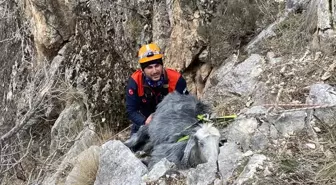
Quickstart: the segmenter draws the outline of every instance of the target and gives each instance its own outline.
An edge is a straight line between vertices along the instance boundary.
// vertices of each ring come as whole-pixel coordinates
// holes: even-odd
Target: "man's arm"
[[[189,94],[188,90],[187,89],[187,84],[185,80],[182,76],[183,75],[181,75],[177,82],[175,89],[176,91],[182,94]]]
[[[146,118],[139,112],[140,108],[140,99],[138,95],[137,86],[137,85],[133,79],[131,78],[130,77],[126,90],[126,109],[128,118],[135,124],[139,126],[143,125],[145,122]]]

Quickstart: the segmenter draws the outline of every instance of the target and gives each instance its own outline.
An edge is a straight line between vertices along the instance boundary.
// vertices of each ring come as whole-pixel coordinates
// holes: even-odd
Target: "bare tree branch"
[[[17,124],[9,131],[0,138],[0,143],[2,143],[6,140],[11,137],[25,126],[28,122],[35,114],[37,109],[39,108],[45,97],[45,94],[44,94],[38,98],[35,102],[31,109],[29,109],[27,113],[22,117],[18,124]]]
[[[2,165],[8,165],[8,168],[5,170],[0,173],[4,173],[8,171],[13,168],[20,163],[21,163],[22,160],[29,154],[31,146],[33,142],[33,138],[31,134],[31,131],[30,133],[30,138],[27,148],[26,146],[26,150],[25,152],[20,159],[14,162],[15,163],[1,164]]]

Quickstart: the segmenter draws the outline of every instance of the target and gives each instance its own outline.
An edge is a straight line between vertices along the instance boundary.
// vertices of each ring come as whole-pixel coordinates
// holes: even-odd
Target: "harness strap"
[[[177,142],[185,141],[189,139],[190,138],[189,135],[185,135],[187,136],[184,136],[177,140]]]

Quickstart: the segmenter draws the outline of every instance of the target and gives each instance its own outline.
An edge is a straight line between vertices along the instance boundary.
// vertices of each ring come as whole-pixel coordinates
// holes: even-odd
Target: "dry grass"
[[[75,165],[73,169],[70,173],[67,178],[66,184],[77,185],[93,185],[95,180],[99,165],[99,148],[96,146],[92,147],[91,147],[80,154]]]
[[[66,184],[77,185],[90,185],[94,184],[99,165],[99,152],[100,148],[98,147],[110,140],[116,139],[122,141],[126,140],[129,136],[130,130],[127,128],[117,133],[116,130],[113,126],[106,124],[102,123],[96,127],[96,132],[98,136],[97,142],[95,144],[98,146],[93,146],[86,150],[81,153],[76,161],[72,170],[67,177]]]
[[[281,62],[266,67],[261,77],[261,81],[265,82],[269,90],[269,94],[271,102],[268,103],[305,103],[307,97],[309,92],[309,86],[313,84],[323,82],[331,84],[336,84],[336,76],[334,72],[330,72],[329,67],[335,64],[334,57],[330,58],[329,56],[310,54],[306,55],[301,53],[301,56],[288,58],[284,57]],[[327,73],[331,75],[326,79],[323,78]]]
[[[260,0],[226,0],[221,2],[216,7],[217,11],[209,26],[200,28],[199,33],[205,37],[203,38],[208,38],[210,49],[211,63],[215,66],[219,65],[228,57],[233,53],[241,49],[245,45],[264,28],[271,22],[275,21],[276,17],[280,10],[281,4],[274,2],[276,1]]]
[[[214,108],[213,112],[220,116],[230,115],[235,114],[240,110],[245,107],[244,101],[241,100],[241,97],[231,97],[233,98],[228,98],[224,100],[218,100],[218,102],[222,102],[217,104],[219,105],[215,105]]]
[[[317,179],[325,180],[327,181],[334,182],[336,183],[335,179],[336,175],[336,162],[333,161],[335,160],[334,158],[332,162],[331,160],[329,164],[325,164],[325,166],[321,169],[317,175]]]
[[[237,96],[233,96],[231,97],[219,98],[219,96],[216,100],[216,101],[213,106],[213,113],[215,113],[218,117],[231,115],[236,114],[246,106],[245,104],[246,100],[242,99],[242,97]],[[227,126],[231,121],[216,120],[215,123],[214,123],[217,128],[223,128]]]
[[[224,1],[220,1],[216,7],[216,13],[207,27],[200,27],[199,32],[203,37],[208,39],[210,60],[213,67],[220,66],[225,59],[233,54],[243,50],[243,47],[249,42],[269,24],[273,22],[277,19],[277,14],[283,9],[284,5],[280,3],[276,3],[275,1],[261,0],[226,0]],[[249,100],[246,98],[233,95],[230,97],[217,97],[214,103],[214,112],[220,115],[229,115],[237,112],[246,106],[245,104]],[[247,56],[241,52],[239,56],[240,60]]]
[[[166,176],[164,177],[159,178],[157,181],[151,182],[147,182],[146,185],[155,185],[159,184],[172,185],[186,185],[187,183],[186,184],[187,179],[183,175],[178,173],[179,174],[166,174]]]
[[[293,102],[300,103],[304,103],[308,93],[308,86],[323,81],[330,84],[336,84],[335,65],[335,57],[326,53],[317,51],[316,48],[310,47],[314,36],[308,31],[304,30],[306,15],[307,14],[303,13],[301,14],[292,14],[286,20],[279,24],[276,30],[275,29],[276,36],[262,42],[259,46],[261,53],[274,52],[276,57],[281,57],[280,61],[274,64],[269,64],[264,71],[261,80],[266,83],[270,93],[270,99],[274,101],[268,103],[289,103]]]
[[[322,130],[318,134],[318,142],[314,141],[306,131],[302,131],[290,137],[277,140],[277,143],[273,143],[268,150],[264,152],[270,159],[271,163],[268,165],[272,173],[271,175],[266,176],[262,173],[259,173],[258,177],[255,182],[258,184],[308,184],[312,185],[329,184],[336,184],[336,126],[327,126],[321,123],[316,124]],[[309,144],[315,144],[316,148],[311,148],[306,145]]]
[[[336,117],[334,121],[335,125],[332,126],[319,123],[320,129],[321,127],[321,132],[320,137],[324,140],[320,141],[323,142],[323,149],[325,154],[323,163],[322,164],[318,173],[317,174],[316,179],[321,180],[328,180],[328,181],[336,183],[336,162],[335,164],[336,157]]]
[[[271,146],[268,151],[265,151],[266,155],[271,158],[272,163],[268,166],[272,166],[272,175],[264,177],[261,177],[258,181],[259,184],[318,184],[315,179],[316,173],[318,170],[318,161],[323,154],[318,150],[316,150],[306,147],[305,143],[309,143],[309,138],[307,138],[306,133],[302,133],[295,136],[292,136],[289,138],[278,140],[278,143]],[[264,176],[262,173],[260,176]]]
[[[300,52],[305,51],[308,45],[311,41],[313,37],[309,32],[304,31],[304,21],[306,18],[306,14],[292,14],[285,20],[278,25],[274,31],[276,36],[267,40],[259,45],[260,50],[265,52],[269,51],[273,51],[277,55],[283,56],[288,54],[295,55]]]
[[[130,136],[130,127],[128,127],[118,132],[113,126],[107,124],[101,123],[101,124],[97,126],[96,130],[99,140],[97,144],[97,145],[101,145],[105,143],[110,140],[118,140],[123,141],[127,140]]]

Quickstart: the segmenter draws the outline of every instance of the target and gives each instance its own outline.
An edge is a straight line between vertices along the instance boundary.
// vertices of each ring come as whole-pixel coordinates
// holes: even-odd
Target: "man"
[[[151,121],[152,117],[152,113],[155,113],[156,107],[168,93],[176,91],[182,94],[188,94],[185,80],[180,73],[174,70],[163,67],[163,55],[160,50],[160,48],[154,43],[144,45],[140,48],[138,53],[139,61],[138,61],[141,67],[142,68],[133,73],[128,82],[126,90],[126,108],[128,117],[132,122],[132,126],[131,135],[137,132],[141,125],[147,124]]]

